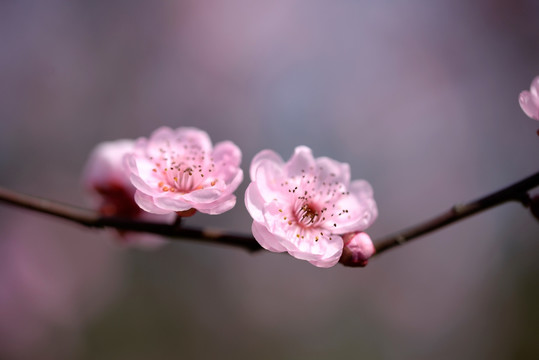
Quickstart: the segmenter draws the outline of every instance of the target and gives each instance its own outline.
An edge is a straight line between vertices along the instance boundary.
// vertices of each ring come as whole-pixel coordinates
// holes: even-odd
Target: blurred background
[[[310,145],[315,156],[328,156],[351,164],[353,178],[365,178],[373,185],[380,215],[369,234],[379,237],[429,218],[458,202],[475,199],[538,171],[539,123],[524,116],[517,102],[518,95],[539,72],[539,4],[536,0],[420,1],[231,0],[227,1],[9,1],[0,1],[0,186],[81,206],[88,204],[79,179],[88,154],[99,141],[147,136],[158,126],[195,126],[207,131],[215,142],[230,139],[242,148],[245,173],[255,153],[269,147],[288,159],[296,145]],[[153,251],[120,248],[110,234],[0,204],[0,359],[351,359],[539,359],[539,225],[519,204],[509,204],[464,221],[377,257],[364,269],[343,268],[320,269],[291,257],[267,252],[254,254],[231,248],[176,241]],[[231,211],[216,218],[198,213],[186,223],[249,233],[251,221],[242,201],[246,180],[238,190],[238,205]]]

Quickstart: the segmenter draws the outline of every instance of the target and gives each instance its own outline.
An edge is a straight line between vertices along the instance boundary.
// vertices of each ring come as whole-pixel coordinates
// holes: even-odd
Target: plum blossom
[[[130,182],[128,174],[125,170],[123,164],[123,159],[126,154],[134,150],[134,140],[122,139],[120,140],[100,143],[96,146],[90,155],[85,167],[82,178],[83,184],[88,191],[96,194],[99,210],[104,215],[113,216],[137,217],[141,212],[141,210],[136,204],[134,200],[135,188]]]
[[[243,179],[243,172],[239,166],[241,161],[241,151],[236,145],[229,141],[220,142],[213,147],[210,139],[207,133],[196,128],[182,127],[174,130],[167,127],[161,127],[153,132],[149,139],[141,138],[137,140],[134,151],[125,157],[125,161],[130,173],[130,180],[136,188],[135,201],[144,210],[151,213],[160,214],[178,213],[180,215],[187,213],[191,214],[196,210],[208,214],[220,214],[229,210],[235,205],[236,199],[234,192]]]
[[[246,191],[245,202],[247,209],[254,220],[252,226],[253,235],[263,248],[275,252],[286,252],[299,259],[306,260],[317,267],[331,267],[337,263],[343,252],[343,235],[352,232],[363,231],[373,223],[377,216],[377,209],[370,184],[363,180],[350,181],[350,169],[348,164],[338,162],[326,157],[314,158],[310,149],[304,146],[298,146],[289,161],[285,163],[279,155],[270,150],[264,150],[257,154],[251,163],[250,172],[251,182]]]
[[[348,266],[358,266],[363,267],[367,265],[368,260],[375,252],[375,247],[369,235],[364,232],[347,233],[343,236],[344,244],[343,253],[339,261],[340,262]]]
[[[134,196],[136,190],[129,178],[129,173],[124,166],[124,156],[134,150],[135,140],[122,139],[114,141],[104,142],[97,145],[90,155],[83,172],[82,181],[85,188],[92,196],[92,201],[102,215],[144,219],[145,220],[171,223],[176,216],[159,216],[142,211],[135,201]],[[119,241],[123,244],[146,248],[152,248],[166,243],[166,241],[156,236],[139,233],[117,232]]]
[[[527,116],[535,120],[539,120],[539,76],[537,76],[532,82],[530,87],[530,91],[522,91],[519,96],[519,102],[522,109]]]

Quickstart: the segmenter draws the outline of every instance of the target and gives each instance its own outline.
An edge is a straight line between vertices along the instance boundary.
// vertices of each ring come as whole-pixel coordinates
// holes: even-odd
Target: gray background
[[[538,171],[539,123],[524,117],[516,98],[539,72],[539,6],[535,0],[460,1],[325,1],[319,0],[231,1],[5,1],[0,3],[0,185],[73,204],[87,204],[79,180],[87,155],[99,141],[146,136],[159,126],[196,126],[207,131],[215,142],[231,139],[243,150],[242,167],[247,174],[250,160],[260,150],[270,147],[288,159],[296,145],[309,145],[316,156],[329,156],[352,165],[352,178],[366,178],[373,186],[380,214],[369,234],[377,237],[419,222],[457,203],[484,195]],[[161,359],[182,358],[279,359],[498,359],[539,357],[538,223],[518,204],[510,204],[462,222],[376,258],[364,270],[335,267],[325,271],[287,256],[269,253],[247,254],[241,250],[179,241],[152,252],[118,248],[111,233],[90,230],[44,216],[0,205],[0,359]],[[246,180],[237,191],[239,202],[231,212],[215,217],[198,214],[187,223],[249,233],[251,221],[242,203]]]

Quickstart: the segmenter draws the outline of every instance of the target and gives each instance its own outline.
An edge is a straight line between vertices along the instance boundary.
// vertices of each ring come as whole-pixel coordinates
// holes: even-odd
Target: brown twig
[[[151,233],[168,237],[172,240],[178,239],[190,239],[203,242],[221,244],[242,247],[249,251],[254,251],[262,249],[252,236],[225,233],[217,231],[183,227],[179,227],[175,224],[156,223],[133,219],[113,217],[103,217],[98,212],[69,205],[20,193],[0,187],[0,200],[13,205],[35,211],[72,221],[87,227],[102,228],[112,228],[126,231]]]
[[[510,201],[516,201],[521,203],[527,208],[530,204],[530,198],[527,191],[539,186],[539,172],[516,183],[480,199],[464,204],[454,206],[447,211],[431,219],[409,228],[377,240],[375,243],[376,250],[378,254],[396,246],[400,245],[425,234],[435,231],[443,227],[475,214]]]

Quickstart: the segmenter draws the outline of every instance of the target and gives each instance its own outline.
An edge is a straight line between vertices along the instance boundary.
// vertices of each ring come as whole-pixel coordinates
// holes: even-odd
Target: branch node
[[[214,230],[203,230],[202,232],[205,237],[213,239],[217,239],[225,235],[222,231]]]
[[[457,204],[453,206],[452,210],[455,215],[460,215],[465,211],[466,207],[464,204]]]
[[[401,245],[405,243],[406,241],[406,237],[402,235],[398,235],[395,239],[396,242]]]

